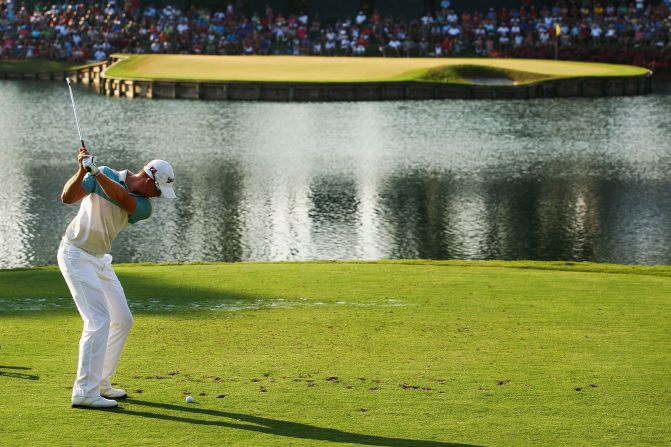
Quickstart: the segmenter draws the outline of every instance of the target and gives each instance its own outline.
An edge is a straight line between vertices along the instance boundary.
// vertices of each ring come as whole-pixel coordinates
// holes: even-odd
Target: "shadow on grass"
[[[30,374],[26,374],[12,371],[3,371],[4,369],[15,370],[31,370],[31,368],[25,367],[0,365],[0,377],[5,377],[22,379],[31,380],[39,380],[39,376]]]
[[[126,292],[129,305],[134,313],[151,313],[162,312],[216,310],[230,311],[268,307],[279,298],[272,293],[266,294],[252,293],[209,284],[210,276],[202,277],[192,269],[183,276],[159,267],[153,267],[147,272],[140,269],[136,272],[131,269],[120,268],[118,274],[120,280]],[[0,270],[0,281],[3,285],[0,289],[0,317],[14,313],[48,311],[50,316],[55,312],[64,312],[76,315],[76,307],[59,270],[50,269]],[[283,297],[288,300],[294,297]]]
[[[184,415],[168,415],[145,411],[138,411],[125,406],[122,410],[124,414],[142,417],[201,425],[217,426],[234,429],[244,430],[284,437],[310,440],[349,443],[376,446],[403,447],[479,447],[474,445],[451,443],[436,441],[396,438],[354,433],[328,428],[237,413],[145,401],[132,399],[127,399],[127,403],[133,406],[142,406],[182,412]],[[219,419],[201,419],[200,416],[211,416]]]
[[[177,274],[173,269],[148,266],[148,270],[123,267],[118,268],[117,274],[125,290],[129,305],[134,313],[151,313],[162,312],[214,310],[231,311],[269,307],[280,299],[293,302],[298,298],[291,296],[280,296],[275,293],[253,293],[245,291],[245,283],[234,288],[212,282],[212,272],[201,275],[197,267],[184,265],[184,274]],[[57,269],[45,268],[46,269],[0,270],[0,283],[4,283],[0,290],[0,318],[4,314],[39,311],[58,311],[76,314],[75,306],[61,274]]]

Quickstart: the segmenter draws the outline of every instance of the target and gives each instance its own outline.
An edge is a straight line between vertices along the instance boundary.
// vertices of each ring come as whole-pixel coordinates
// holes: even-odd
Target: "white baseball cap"
[[[152,160],[144,166],[143,171],[151,178],[155,181],[158,188],[161,192],[161,196],[170,199],[176,198],[176,196],[173,188],[173,184],[175,177],[172,166],[167,162],[163,160]]]

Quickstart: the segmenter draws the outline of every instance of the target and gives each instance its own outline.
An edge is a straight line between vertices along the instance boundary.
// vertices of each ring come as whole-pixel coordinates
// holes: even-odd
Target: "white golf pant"
[[[108,254],[101,257],[94,256],[63,240],[58,251],[58,264],[76,304],[84,323],[79,349],[78,371],[72,394],[74,396],[94,397],[100,394],[100,388],[110,388],[110,377],[114,374],[124,344],[133,323],[133,318],[127,303],[123,289],[111,266],[112,256]]]

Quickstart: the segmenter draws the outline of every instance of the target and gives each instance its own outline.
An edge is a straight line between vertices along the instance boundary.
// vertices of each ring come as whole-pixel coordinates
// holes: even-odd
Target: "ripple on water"
[[[83,123],[87,143],[106,166],[136,170],[147,160],[164,157],[175,165],[178,201],[155,200],[153,217],[122,232],[111,250],[116,262],[276,261],[285,260],[422,258],[441,259],[545,259],[626,263],[665,264],[671,263],[671,239],[667,236],[671,218],[671,163],[669,95],[607,98],[563,98],[523,101],[484,100],[300,103],[116,100],[78,89],[77,106],[96,121]],[[3,170],[3,199],[0,204],[0,269],[55,264],[59,241],[78,208],[61,204],[58,195],[73,169],[77,141],[71,118],[71,108],[61,84],[0,81],[0,165]],[[32,150],[30,160],[22,155],[27,146]]]

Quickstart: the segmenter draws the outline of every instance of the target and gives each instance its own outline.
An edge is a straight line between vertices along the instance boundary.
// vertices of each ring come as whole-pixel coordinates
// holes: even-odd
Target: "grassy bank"
[[[369,263],[260,263],[184,265],[123,265],[116,267],[137,318],[115,380],[132,395],[114,412],[71,410],[68,404],[76,364],[81,322],[69,299],[60,274],[55,268],[0,271],[0,380],[6,392],[0,410],[4,445],[89,445],[94,438],[97,445],[317,445],[362,446],[663,445],[671,436],[671,360],[667,354],[671,336],[670,296],[671,268],[559,263],[451,262],[413,261]],[[186,394],[194,395],[194,404],[183,402]]]
[[[401,81],[470,83],[471,78],[506,78],[520,85],[543,80],[574,77],[640,76],[648,73],[647,69],[631,66],[594,63],[523,59],[431,58],[384,58],[261,56],[146,55],[123,55],[124,59],[107,69],[106,76],[113,78],[144,80],[238,81],[279,82],[372,82]],[[443,71],[449,75],[440,75]],[[462,66],[469,68],[460,70]]]
[[[17,73],[26,74],[37,73],[58,72],[74,70],[84,65],[80,63],[74,63],[62,61],[56,61],[36,59],[30,60],[0,60],[0,73]]]

